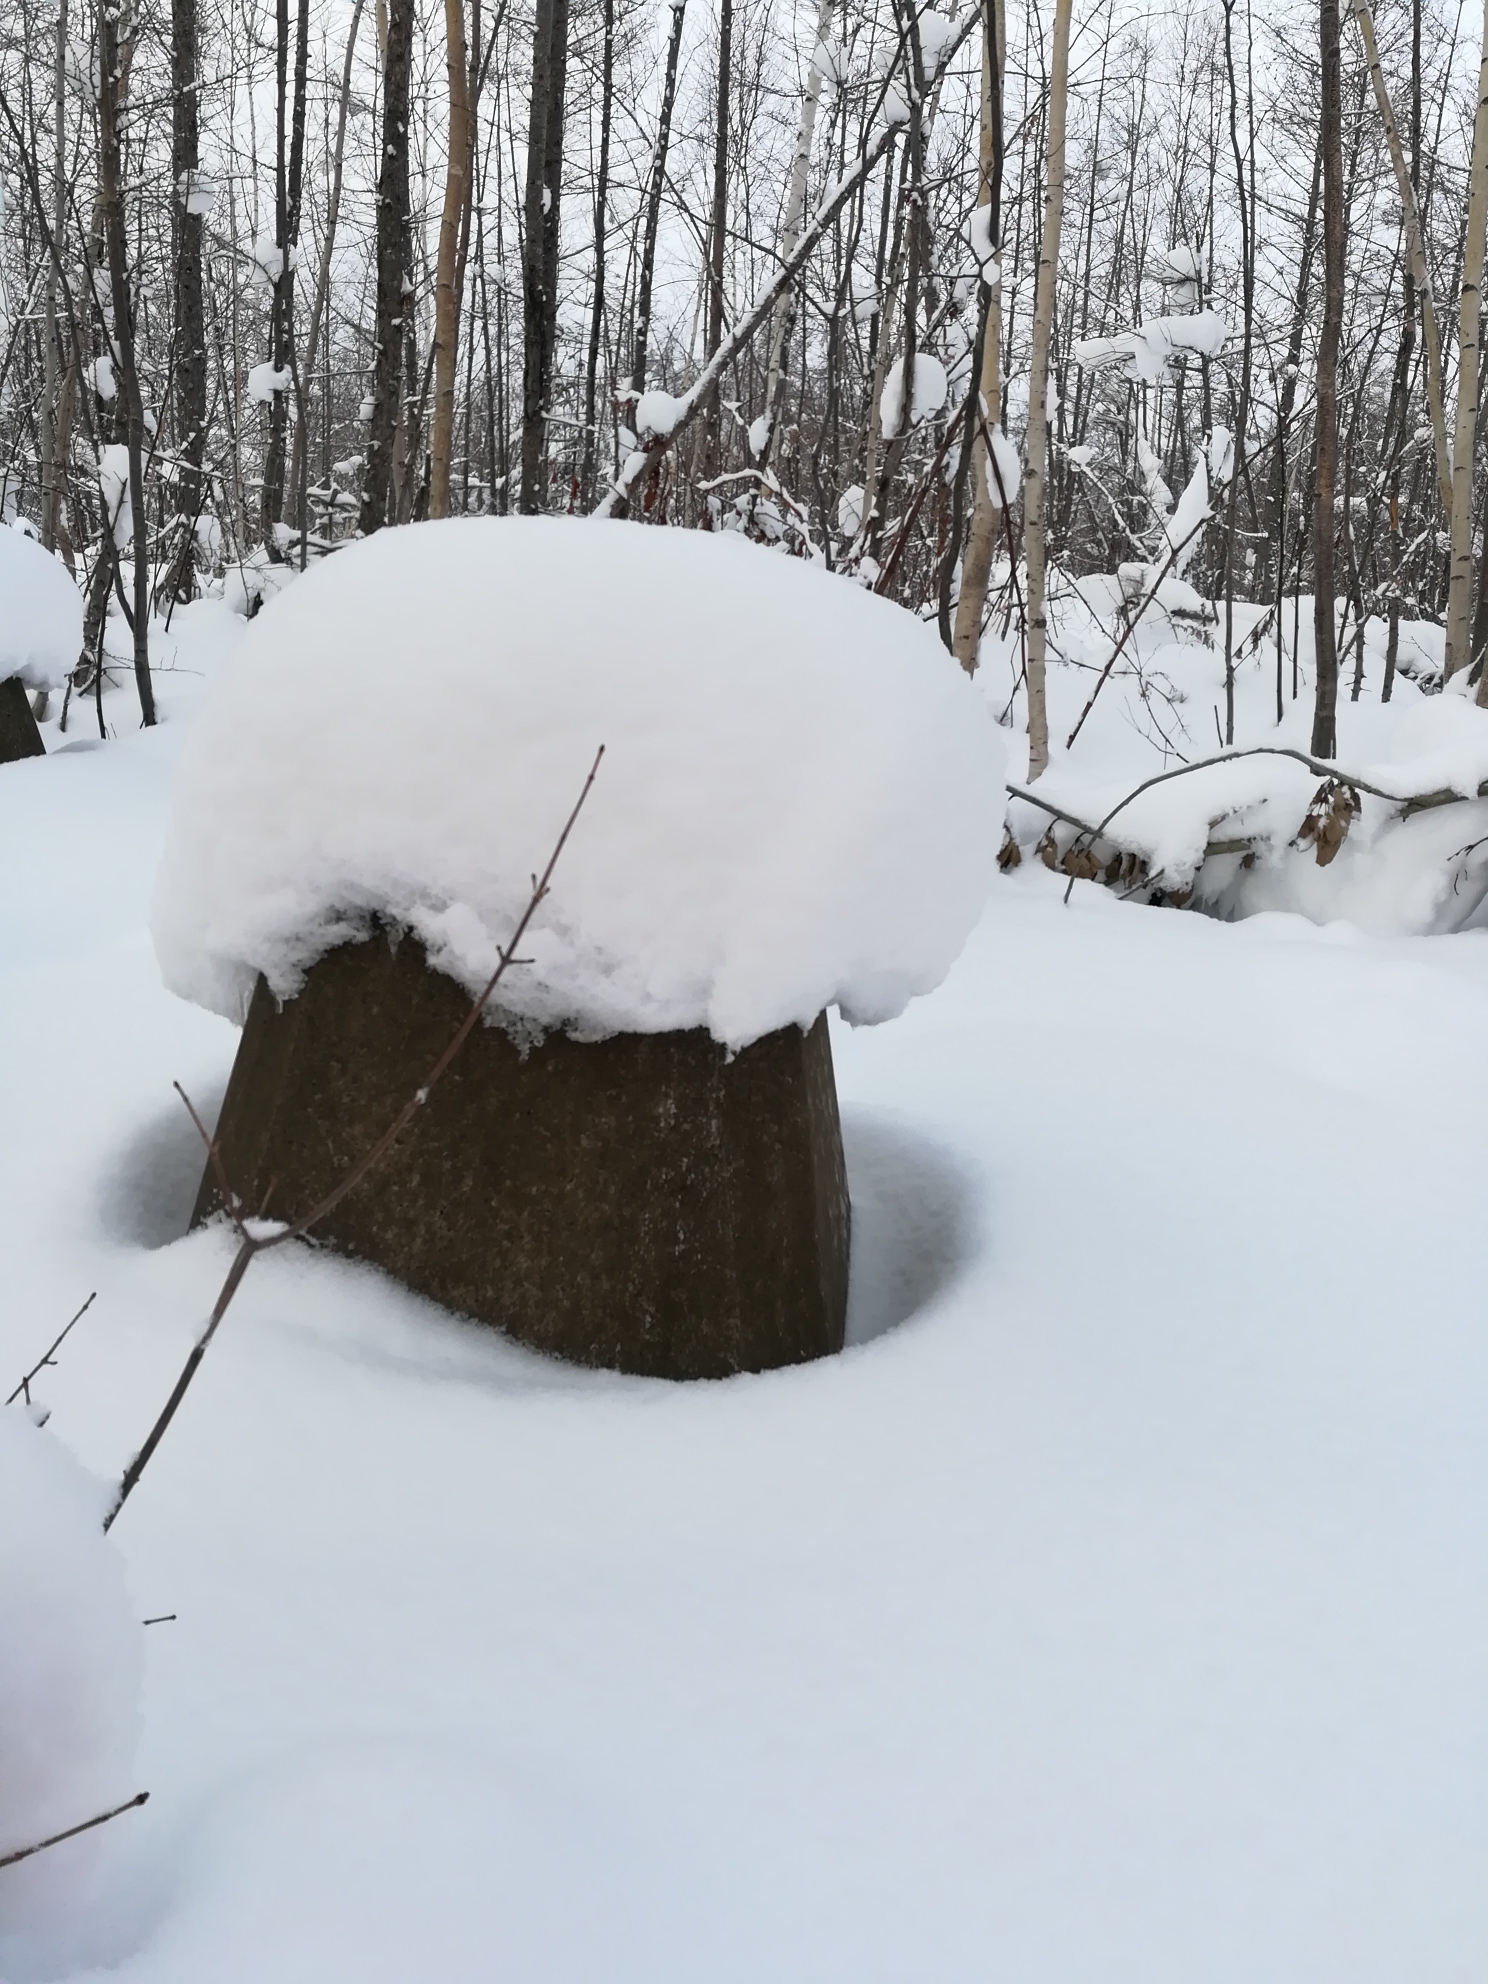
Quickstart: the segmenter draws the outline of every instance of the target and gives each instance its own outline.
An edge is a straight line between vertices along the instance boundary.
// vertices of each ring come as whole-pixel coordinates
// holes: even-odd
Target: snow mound
[[[14,1852],[93,1817],[130,1797],[143,1665],[142,1628],[127,1593],[121,1560],[101,1530],[108,1491],[18,1407],[0,1408],[0,1855]],[[38,1897],[76,1870],[77,1849],[67,1846],[0,1873],[0,1932],[17,1928]]]
[[[601,743],[607,750],[597,783],[501,998],[508,1011],[587,1036],[704,1027],[732,1049],[835,1004],[855,1023],[885,1021],[941,982],[988,895],[1001,827],[1003,753],[985,702],[925,625],[892,603],[730,536],[565,519],[449,520],[384,532],[316,566],[255,619],[184,750],[152,911],[156,952],[171,990],[237,1020],[261,971],[279,996],[293,995],[314,959],[383,918],[418,932],[436,965],[474,992],[488,979]]]
[[[18,675],[33,689],[59,687],[78,659],[83,637],[83,605],[79,591],[62,562],[20,530],[0,524],[0,681]]]

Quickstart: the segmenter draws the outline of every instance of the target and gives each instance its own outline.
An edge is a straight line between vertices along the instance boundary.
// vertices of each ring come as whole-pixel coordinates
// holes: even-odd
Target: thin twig
[[[172,1085],[184,1104],[204,1144],[226,1209],[241,1237],[247,1239],[247,1230],[225,1172],[218,1145],[207,1130],[202,1119],[179,1081],[173,1081]]]
[[[1175,562],[1192,539],[1209,519],[1207,510],[1181,542],[1171,547],[1168,557],[1151,589],[1130,617],[1066,742],[1066,750],[1071,749],[1127,642],[1148,608],[1156,598]]]
[[[23,1397],[26,1404],[30,1404],[29,1384],[39,1373],[53,1362],[54,1355],[76,1324],[88,1310],[96,1299],[98,1291],[94,1291],[74,1315],[40,1359],[25,1375],[5,1401],[6,1406],[13,1404],[17,1398]]]
[[[888,557],[871,589],[880,595],[886,593],[924,502],[944,461],[952,440],[961,423],[965,409],[964,405],[954,421],[947,422],[945,432],[933,461],[915,491]],[[979,390],[974,382],[972,392]]]
[[[108,1531],[133,1490],[174,1417],[249,1266],[258,1255],[308,1233],[353,1191],[385,1156],[421,1108],[473,1030],[509,966],[524,962],[517,954],[522,939],[548,891],[554,870],[593,786],[605,751],[601,744],[578,796],[507,945],[498,949],[498,964],[447,1046],[383,1134],[330,1192],[301,1218],[266,1232],[255,1232],[234,1212],[240,1243],[206,1325],[191,1350],[172,1391],[139,1452],[127,1467],[103,1526]],[[199,1117],[192,1108],[193,1118],[202,1130]],[[228,1209],[233,1212],[233,1199],[228,1194]]]
[[[31,1845],[0,1857],[0,1869],[14,1865],[67,1840],[99,1826],[128,1811],[144,1805],[149,1800],[150,1792],[141,1792],[118,1806]]]

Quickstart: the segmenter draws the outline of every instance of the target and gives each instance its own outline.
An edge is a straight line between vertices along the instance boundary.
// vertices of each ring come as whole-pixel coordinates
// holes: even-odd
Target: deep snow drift
[[[600,744],[605,764],[562,863],[561,882],[522,942],[529,963],[503,981],[507,1009],[589,1035],[705,1026],[732,1048],[837,1004],[854,1021],[887,1020],[941,981],[985,901],[1001,818],[1003,749],[984,703],[929,629],[901,608],[730,536],[510,517],[421,525],[353,545],[300,578],[257,617],[184,753],[151,924],[167,985],[213,1010],[239,1019],[260,971],[279,995],[293,993],[310,963],[379,914],[419,932],[434,962],[476,993],[490,977]]]
[[[671,1386],[555,1367],[414,1300],[368,1270],[301,1248],[254,1267],[176,1424],[112,1534],[150,1632],[138,1784],[153,1800],[96,1835],[102,1865],[30,1954],[53,1976],[99,1984],[884,1984],[1476,1984],[1488,1935],[1488,1483],[1481,1201],[1488,1160],[1488,934],[1386,942],[1273,914],[1237,926],[1133,905],[1029,863],[1003,880],[948,981],[889,1026],[834,1033],[854,1208],[851,1350],[816,1365],[713,1385]],[[210,1110],[237,1045],[232,1026],[163,992],[145,926],[149,889],[198,675],[242,625],[212,602],[177,612],[160,730],[138,735],[126,686],[107,705],[120,737],[0,770],[0,832],[8,849],[0,959],[0,1364],[15,1381],[92,1287],[100,1296],[40,1385],[56,1432],[100,1478],[115,1479],[158,1410],[228,1264],[224,1233],[182,1235],[202,1157],[170,1080]],[[36,1976],[5,1943],[0,1977]]]

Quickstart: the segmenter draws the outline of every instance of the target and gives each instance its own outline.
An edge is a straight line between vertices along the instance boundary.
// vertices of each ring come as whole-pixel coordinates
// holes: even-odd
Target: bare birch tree
[[[1047,494],[1049,355],[1064,195],[1067,86],[1072,0],[1055,0],[1048,103],[1047,182],[1040,243],[1032,335],[1029,408],[1024,461],[1024,525],[1027,571],[1027,696],[1030,782],[1036,781],[1047,767],[1049,752],[1046,689],[1047,620],[1045,507]]]

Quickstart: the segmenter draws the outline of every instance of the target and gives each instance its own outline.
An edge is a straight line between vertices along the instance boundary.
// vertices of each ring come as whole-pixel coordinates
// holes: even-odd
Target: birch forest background
[[[1048,762],[1046,670],[1070,584],[1122,571],[1128,615],[1148,578],[1223,651],[1226,691],[1211,744],[1234,745],[1237,656],[1271,655],[1276,721],[1307,699],[1314,755],[1334,755],[1338,698],[1389,694],[1401,666],[1424,678],[1478,669],[1488,634],[1477,408],[1488,139],[1488,44],[1460,6],[1223,4],[1149,13],[1121,4],[916,14],[906,0],[793,7],[753,0],[680,0],[659,10],[619,0],[232,0],[18,3],[0,39],[0,483],[5,513],[61,552],[87,596],[84,644],[68,698],[131,659],[144,723],[153,721],[149,629],[207,586],[246,610],[349,536],[457,512],[607,512],[666,527],[738,530],[840,570],[933,618],[965,668],[976,669],[988,628],[1018,644],[1003,720],[1028,730],[1031,781]],[[1399,640],[1401,618],[1445,629],[1435,667]]]

